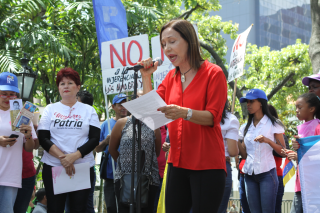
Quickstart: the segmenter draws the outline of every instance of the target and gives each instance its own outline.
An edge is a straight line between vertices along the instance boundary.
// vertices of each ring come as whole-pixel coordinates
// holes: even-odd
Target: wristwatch
[[[188,110],[186,119],[183,120],[190,120],[190,119],[192,116],[192,109],[189,108]]]

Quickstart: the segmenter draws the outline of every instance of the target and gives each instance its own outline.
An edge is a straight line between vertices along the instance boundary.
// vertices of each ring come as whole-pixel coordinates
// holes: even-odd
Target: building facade
[[[220,4],[222,5],[222,9],[216,12],[212,12],[211,15],[218,15],[222,17],[222,21],[227,21],[232,20],[233,23],[239,23],[239,33],[245,31],[252,23],[254,25],[248,37],[248,43],[255,44],[259,47],[265,46],[269,46],[271,50],[279,50],[289,45],[295,44],[297,39],[301,39],[302,43],[307,43],[308,45],[311,35],[311,20],[310,1],[306,0],[220,0]],[[228,52],[226,58],[229,63],[230,51],[234,42],[228,35],[223,36],[227,40]]]

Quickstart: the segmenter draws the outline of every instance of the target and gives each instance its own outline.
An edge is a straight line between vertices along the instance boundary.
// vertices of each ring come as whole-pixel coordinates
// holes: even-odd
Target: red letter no
[[[122,42],[122,51],[123,59],[121,59],[118,53],[112,44],[110,44],[110,52],[111,68],[115,68],[114,67],[113,52],[114,53],[122,65],[122,66],[126,66],[125,50],[125,44],[126,43]]]
[[[130,53],[132,44],[134,43],[138,46],[139,50],[139,55],[140,53],[139,60],[137,61],[141,61],[142,59],[142,48],[141,46],[137,41],[133,40],[129,43],[127,53],[127,57],[128,63],[132,66],[136,65],[138,63],[132,63],[131,59],[130,58]]]

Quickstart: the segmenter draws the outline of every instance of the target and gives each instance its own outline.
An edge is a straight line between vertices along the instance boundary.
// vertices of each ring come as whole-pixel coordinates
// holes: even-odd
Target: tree
[[[312,29],[310,41],[309,53],[312,64],[313,69],[313,73],[318,73],[320,70],[320,2],[317,0],[310,0],[311,9]]]
[[[56,73],[63,67],[68,66],[72,67],[80,73],[83,88],[94,94],[94,102],[98,104],[98,108],[103,109],[105,105],[103,96],[101,71],[95,27],[93,10],[91,1],[85,2],[64,1],[58,0],[51,1],[47,0],[32,0],[19,2],[15,0],[0,0],[5,4],[1,9],[0,22],[2,27],[0,31],[0,71],[17,71],[20,67],[19,59],[24,51],[29,54],[31,66],[39,68],[34,95],[41,98],[46,104],[57,101],[59,97],[55,82]],[[198,22],[199,31],[202,38],[212,42],[221,59],[226,54],[225,41],[220,34],[221,30],[236,36],[237,27],[229,22],[223,23],[220,17],[210,17],[207,12],[220,9],[218,0],[207,1],[203,0],[180,0],[176,1],[170,0],[141,0],[137,2],[128,0],[123,2],[127,12],[127,19],[129,36],[148,34],[150,38],[158,34],[160,27],[169,20],[178,16],[182,18],[192,18],[194,23]],[[180,10],[182,4],[186,6],[186,11]]]
[[[293,115],[294,104],[299,95],[307,92],[307,88],[302,83],[302,78],[311,74],[312,74],[312,69],[311,62],[308,55],[308,51],[309,45],[303,43],[298,39],[294,45],[290,45],[280,51],[270,51],[269,47],[256,48],[258,46],[249,44],[247,47],[247,52],[245,61],[246,65],[250,65],[245,72],[244,76],[239,79],[238,86],[241,91],[257,88],[264,90],[266,93],[270,103],[283,114],[287,111],[291,111],[290,115]]]

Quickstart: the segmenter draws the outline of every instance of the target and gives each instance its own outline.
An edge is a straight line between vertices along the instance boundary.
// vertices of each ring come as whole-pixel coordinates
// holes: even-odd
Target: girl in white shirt
[[[239,122],[236,116],[232,114],[231,115],[228,99],[225,104],[225,105],[220,124],[222,133],[223,141],[224,139],[225,152],[226,162],[227,174],[224,193],[218,212],[219,213],[225,213],[227,209],[229,199],[232,187],[232,171],[230,161],[230,157],[235,157],[239,152],[237,143],[238,139],[238,136]]]
[[[272,152],[274,149],[277,153],[281,153],[282,147],[275,141],[279,141],[285,147],[284,137],[283,139],[284,128],[280,121],[276,120],[269,112],[267,103],[268,99],[264,91],[257,89],[251,89],[246,95],[246,96],[240,99],[240,103],[247,102],[247,106],[249,114],[248,121],[243,133],[244,137],[244,145],[239,144],[240,155],[247,160],[246,161],[241,172],[245,173],[245,181],[246,193],[250,211],[256,213],[274,213],[275,211],[276,198],[278,186],[278,181],[275,161]]]

